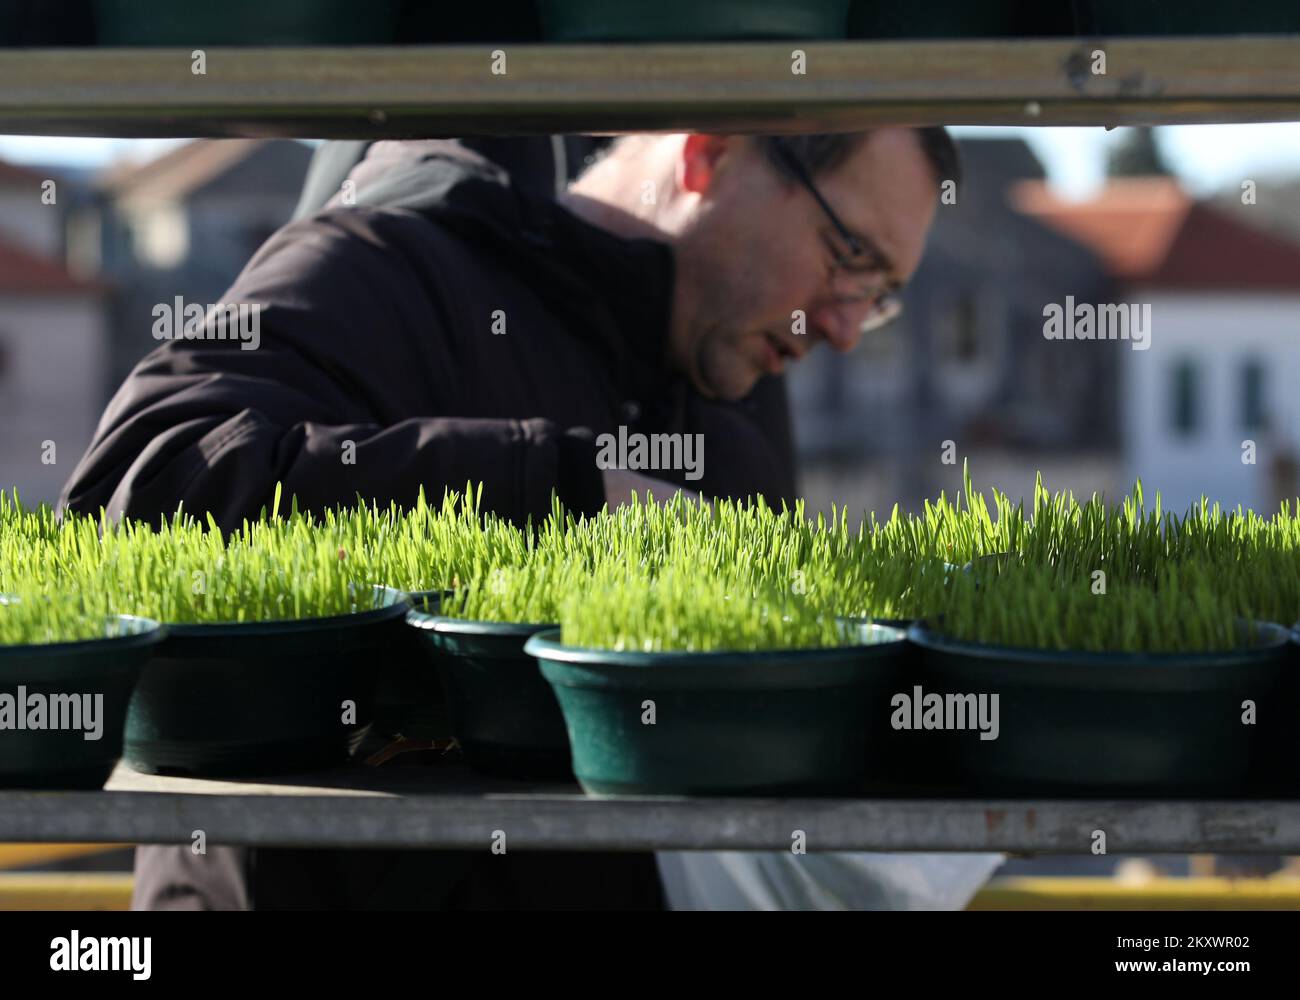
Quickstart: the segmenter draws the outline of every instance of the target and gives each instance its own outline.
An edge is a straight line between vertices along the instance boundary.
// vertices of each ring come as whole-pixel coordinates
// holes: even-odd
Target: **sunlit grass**
[[[1118,502],[1051,491],[1039,480],[1029,509],[996,490],[977,490],[967,470],[960,493],[928,501],[915,516],[894,508],[885,519],[851,521],[844,509],[810,518],[801,502],[791,507],[724,501],[708,504],[677,495],[664,504],[641,502],[589,517],[573,517],[556,502],[542,522],[516,526],[481,508],[481,489],[470,486],[431,502],[422,495],[412,507],[361,505],[310,518],[277,494],[268,509],[230,533],[182,510],[154,525],[26,508],[0,493],[0,592],[52,598],[48,614],[136,614],[171,623],[246,622],[331,616],[369,609],[374,583],[402,589],[451,591],[441,613],[476,620],[546,624],[562,620],[594,641],[667,648],[718,648],[718,642],[822,642],[837,616],[902,619],[943,617],[949,629],[982,641],[1061,648],[1219,648],[1238,617],[1291,623],[1300,617],[1300,520],[1288,505],[1270,516],[1200,504],[1178,516],[1146,504],[1140,482]],[[1105,595],[1092,592],[1097,573],[1105,574]]]

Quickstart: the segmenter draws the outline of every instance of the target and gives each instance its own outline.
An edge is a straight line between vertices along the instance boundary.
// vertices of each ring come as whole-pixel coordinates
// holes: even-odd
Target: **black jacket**
[[[260,304],[260,347],[248,351],[232,340],[172,340],[161,345],[136,367],[110,403],[91,445],[66,486],[63,502],[74,509],[154,519],[183,503],[190,512],[211,511],[220,524],[231,527],[269,503],[277,481],[308,510],[365,500],[411,502],[422,485],[431,496],[482,481],[485,506],[517,521],[546,514],[552,488],[576,510],[593,511],[604,500],[593,438],[603,432],[703,433],[703,479],[687,483],[681,472],[649,472],[714,496],[766,495],[773,502],[793,497],[794,481],[783,386],[774,380],[741,404],[701,400],[664,362],[673,273],[672,248],[657,241],[624,239],[581,220],[552,200],[518,191],[499,168],[449,141],[415,144],[379,144],[355,172],[357,205],[333,208],[279,230],[254,256],[222,300]]]

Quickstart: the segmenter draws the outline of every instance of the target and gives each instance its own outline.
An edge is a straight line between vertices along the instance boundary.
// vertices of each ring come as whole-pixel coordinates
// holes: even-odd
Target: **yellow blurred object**
[[[114,844],[75,844],[55,843],[47,844],[25,843],[0,844],[0,869],[10,869],[39,866],[67,858],[85,856],[121,849],[126,845]]]
[[[1158,878],[1140,882],[1123,882],[1108,878],[1083,878],[1077,877],[996,879],[978,893],[967,909],[974,910],[1277,910],[1300,909],[1300,879],[1288,873],[1285,877],[1240,879],[1208,877]]]
[[[129,909],[134,877],[128,873],[56,873],[0,874],[0,911],[34,910],[55,911],[112,911]]]
[[[1275,910],[1300,909],[1300,879],[1289,873],[1278,877],[1258,879],[1192,878],[1159,878],[1140,884],[1118,882],[1113,879],[1072,877],[996,879],[979,892],[968,910]],[[129,910],[133,880],[129,873],[53,873],[0,873],[0,911],[27,910]]]

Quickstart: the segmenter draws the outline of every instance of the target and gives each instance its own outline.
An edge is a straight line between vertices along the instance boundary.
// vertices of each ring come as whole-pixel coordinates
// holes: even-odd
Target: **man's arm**
[[[401,246],[402,222],[338,214],[293,225],[272,239],[252,260],[223,301],[260,304],[260,340],[255,350],[243,350],[239,341],[173,341],[155,351],[134,370],[110,404],[90,447],[65,489],[63,503],[72,508],[154,520],[183,502],[190,512],[210,511],[222,526],[232,526],[270,502],[277,482],[307,510],[364,500],[413,502],[421,485],[432,495],[482,481],[485,506],[519,522],[548,513],[552,488],[573,510],[591,512],[605,501],[591,435],[541,419],[391,418],[392,413],[420,411],[411,401],[428,399],[427,413],[448,412],[445,396],[459,380],[487,375],[460,372],[445,313],[412,262],[415,248]],[[455,259],[434,276],[455,285]]]
[[[436,498],[444,489],[482,483],[484,506],[520,523],[530,516],[537,521],[549,512],[551,489],[573,510],[591,513],[604,502],[604,487],[595,464],[591,437],[564,432],[547,420],[411,419],[386,428],[372,424],[337,425],[306,421],[282,427],[255,409],[184,420],[168,426],[166,404],[116,429],[93,446],[66,488],[63,503],[71,509],[156,521],[183,503],[188,512],[210,511],[219,524],[229,529],[269,504],[277,483],[307,511],[367,501],[413,503],[421,487]],[[149,430],[155,419],[160,433]]]

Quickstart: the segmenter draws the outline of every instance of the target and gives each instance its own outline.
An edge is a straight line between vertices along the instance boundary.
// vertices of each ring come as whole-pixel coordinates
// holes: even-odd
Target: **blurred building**
[[[812,352],[789,376],[804,490],[814,508],[846,503],[851,511],[887,512],[895,501],[911,509],[942,489],[959,489],[963,459],[970,459],[978,482],[1003,486],[1014,495],[1031,495],[1035,471],[1042,466],[1053,484],[1091,490],[1112,485],[1118,439],[1116,376],[1120,352],[1086,343],[1049,341],[1043,337],[1043,306],[1071,294],[1079,302],[1103,302],[1111,296],[1111,279],[1101,260],[1085,243],[1015,208],[1010,194],[1017,183],[1044,180],[1044,169],[1025,142],[1017,139],[964,141],[960,144],[966,177],[954,203],[940,205],[922,264],[906,289],[903,317],[884,329],[869,334],[849,357],[823,349]],[[1064,483],[1056,473],[1078,467],[1087,473]]]
[[[1263,180],[1245,180],[1241,187],[1227,189],[1209,199],[1215,208],[1245,225],[1300,240],[1300,179],[1273,179]]]
[[[0,488],[17,490],[26,503],[54,502],[69,470],[87,446],[102,409],[107,352],[106,289],[97,282],[74,275],[63,262],[66,209],[77,201],[75,186],[49,173],[0,162],[0,428]]]
[[[181,297],[187,302],[216,303],[258,247],[293,214],[311,150],[295,140],[236,140],[189,141],[148,162],[115,167],[96,178],[0,163],[0,423],[0,487],[17,487],[25,502],[53,501],[88,443],[108,398],[132,367],[158,344],[152,335],[155,306]]]
[[[1121,287],[1119,302],[1150,304],[1153,325],[1149,350],[1121,350],[1122,445],[1127,478],[1141,477],[1147,495],[1159,489],[1166,507],[1180,509],[1206,495],[1212,501],[1267,510],[1300,492],[1300,400],[1289,390],[1300,381],[1300,237],[1249,226],[1215,204],[1194,200],[1169,178],[1136,178],[1112,181],[1096,198],[1081,202],[1061,202],[1043,184],[1021,186],[1016,199],[1023,212],[1094,249]]]
[[[151,335],[154,305],[173,302],[176,296],[202,304],[216,303],[261,244],[293,214],[311,153],[309,145],[291,140],[222,139],[189,141],[150,161],[111,168],[97,181],[100,203],[96,213],[81,220],[71,252],[80,271],[107,275],[119,291],[113,303],[111,381],[115,388],[139,359],[158,345]]]

